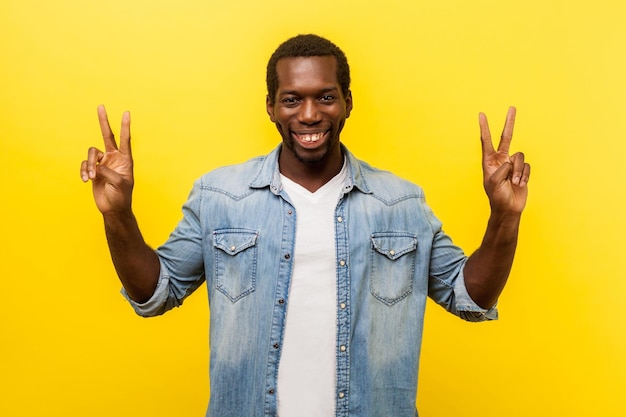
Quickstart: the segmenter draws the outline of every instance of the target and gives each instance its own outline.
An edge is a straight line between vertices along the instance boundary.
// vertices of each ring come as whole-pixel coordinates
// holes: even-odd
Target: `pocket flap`
[[[258,232],[256,231],[244,229],[221,229],[213,232],[213,241],[214,247],[218,248],[230,255],[235,255],[244,250],[255,245],[258,234]]]
[[[417,237],[410,234],[398,232],[387,232],[385,233],[374,233],[371,238],[373,247],[377,252],[392,260],[395,260],[407,253],[414,251],[417,247]]]

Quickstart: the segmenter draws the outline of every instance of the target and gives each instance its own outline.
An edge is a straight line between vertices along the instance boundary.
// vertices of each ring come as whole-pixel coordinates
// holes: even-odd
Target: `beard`
[[[295,140],[290,135],[286,138],[283,138],[283,143],[287,151],[292,153],[293,156],[300,162],[309,165],[317,165],[323,162],[331,152],[335,141],[326,141],[321,148],[317,149],[313,152],[308,151],[305,149],[299,148]]]
[[[339,147],[339,134],[343,127],[344,123],[342,122],[337,130],[335,130],[331,127],[325,134],[330,136],[324,141],[320,147],[310,150],[301,146],[299,142],[292,136],[291,132],[288,128],[284,129],[282,127],[278,122],[276,126],[281,136],[285,150],[289,152],[294,156],[296,160],[304,164],[312,166],[323,164]]]

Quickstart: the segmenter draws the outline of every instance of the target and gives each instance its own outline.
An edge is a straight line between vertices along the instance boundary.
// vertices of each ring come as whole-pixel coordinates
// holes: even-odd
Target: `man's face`
[[[340,152],[339,143],[339,135],[352,108],[352,98],[350,93],[345,98],[337,79],[336,60],[334,56],[317,56],[313,57],[282,58],[277,63],[278,89],[272,101],[268,96],[266,105],[271,121],[275,123],[283,141],[284,151],[291,152],[297,161],[310,164],[322,163],[333,152]]]

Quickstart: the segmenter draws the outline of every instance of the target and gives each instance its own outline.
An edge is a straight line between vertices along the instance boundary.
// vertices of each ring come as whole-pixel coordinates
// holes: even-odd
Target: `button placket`
[[[293,266],[291,259],[294,247],[296,225],[295,227],[296,213],[292,206],[283,198],[283,222],[280,252],[282,257],[279,267],[279,274],[276,284],[275,301],[272,320],[272,327],[268,349],[268,364],[266,374],[265,397],[265,415],[276,415],[277,400],[276,389],[280,351],[282,346],[284,323],[286,315],[286,310],[288,290]]]
[[[336,352],[337,368],[336,391],[337,405],[336,416],[343,417],[347,417],[349,412],[348,407],[349,376],[350,374],[349,370],[350,354],[348,348],[349,344],[350,324],[350,308],[349,310],[350,288],[349,249],[347,240],[348,232],[348,223],[344,211],[346,201],[345,196],[340,201],[335,212],[336,261],[337,285],[337,339]]]

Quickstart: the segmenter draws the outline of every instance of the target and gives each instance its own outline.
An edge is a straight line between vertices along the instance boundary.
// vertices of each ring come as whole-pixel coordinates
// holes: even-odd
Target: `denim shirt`
[[[426,205],[422,188],[357,159],[343,146],[348,165],[348,174],[334,214],[337,292],[336,367],[336,417],[415,417],[418,370],[426,300],[429,296],[448,311],[470,321],[497,319],[497,309],[483,310],[471,300],[464,285],[463,270],[467,257],[441,229],[441,224]],[[279,147],[269,154],[238,165],[217,169],[197,180],[183,209],[184,216],[165,244],[156,250],[162,266],[159,281],[153,297],[142,305],[128,299],[139,316],[154,316],[181,305],[184,299],[206,281],[210,308],[210,398],[207,417],[275,417],[277,412],[277,379],[291,279],[297,214],[281,185],[278,164]]]

